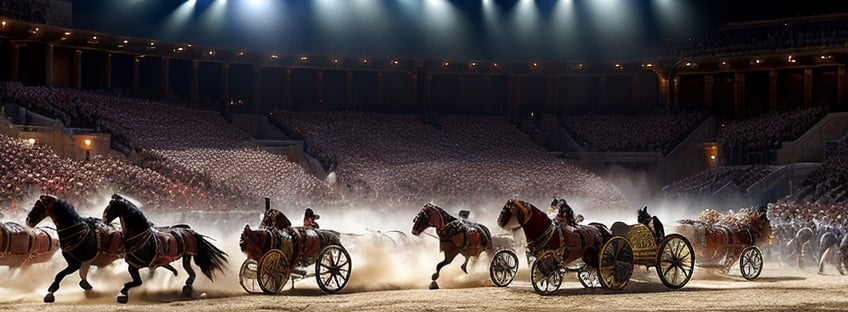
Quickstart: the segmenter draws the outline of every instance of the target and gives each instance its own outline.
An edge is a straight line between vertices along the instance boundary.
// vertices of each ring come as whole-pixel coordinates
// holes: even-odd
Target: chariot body
[[[47,262],[59,249],[59,240],[41,227],[29,228],[14,222],[0,223],[0,266],[17,267],[35,263]]]
[[[270,209],[270,203],[266,200],[266,211],[261,225],[255,229],[246,224],[241,236],[240,248],[247,256],[240,269],[240,285],[249,293],[258,293],[279,294],[289,280],[298,280],[315,277],[320,289],[327,293],[338,293],[348,284],[351,270],[350,255],[340,241],[340,234],[336,231],[305,227],[292,227],[290,222],[281,211]]]

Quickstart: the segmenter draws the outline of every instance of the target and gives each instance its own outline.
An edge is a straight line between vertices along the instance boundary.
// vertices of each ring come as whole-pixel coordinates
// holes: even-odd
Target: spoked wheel
[[[600,253],[600,263],[598,272],[601,285],[605,288],[620,290],[627,284],[633,272],[633,262],[634,257],[631,245],[623,236],[613,236],[604,244]]]
[[[349,280],[352,266],[349,253],[343,247],[336,245],[331,245],[324,248],[319,255],[318,261],[315,263],[316,277],[319,286],[325,293],[336,293],[345,287]]]
[[[279,294],[287,282],[290,276],[291,270],[288,259],[283,252],[278,249],[272,249],[265,254],[260,260],[258,264],[257,275],[260,288],[267,294]]]
[[[763,258],[761,250],[755,246],[748,246],[743,249],[740,256],[740,269],[742,276],[748,280],[754,280],[758,278],[761,273],[763,265]]]
[[[602,286],[600,282],[597,269],[587,266],[586,266],[577,272],[577,276],[580,283],[584,288],[598,288]]]
[[[513,280],[517,273],[518,267],[518,259],[516,254],[511,250],[506,249],[496,252],[491,262],[489,270],[491,279],[495,286],[500,287],[508,286]]]
[[[534,261],[531,268],[531,282],[535,291],[536,292],[541,295],[553,295],[559,290],[562,280],[562,275],[559,269],[559,261],[553,257],[546,257]]]
[[[657,273],[664,286],[670,289],[679,289],[686,285],[693,275],[695,258],[693,249],[689,241],[684,237],[678,234],[670,234],[664,238],[659,247],[659,251],[657,255]]]
[[[258,261],[251,259],[246,259],[241,266],[239,275],[240,279],[240,284],[245,291],[252,294],[259,293],[263,292],[259,285],[258,278]]]

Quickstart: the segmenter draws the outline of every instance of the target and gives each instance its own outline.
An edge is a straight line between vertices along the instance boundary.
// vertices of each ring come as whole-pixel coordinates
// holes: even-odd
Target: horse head
[[[292,223],[287,217],[284,213],[276,209],[266,208],[261,223],[262,226],[278,228],[279,229],[286,229],[291,227]]]
[[[43,220],[51,215],[52,208],[56,201],[56,197],[51,195],[41,195],[35,203],[33,207],[28,214],[26,220],[26,224],[30,227],[34,227]]]
[[[517,199],[509,199],[503,207],[498,217],[497,223],[502,228],[512,231],[522,226],[529,220],[530,214],[529,208],[527,207],[528,203],[522,201]]]
[[[117,194],[114,194],[103,212],[102,219],[107,225],[117,218],[121,218],[122,229],[126,232],[129,228],[132,231],[137,231],[149,228],[151,225],[138,207],[127,199]]]
[[[262,243],[262,239],[258,237],[258,231],[251,229],[249,224],[245,224],[245,226],[240,236],[239,242],[239,246],[241,251],[248,255],[248,258],[253,259],[260,259],[264,252],[261,247]]]
[[[103,222],[108,224],[117,218],[124,214],[127,206],[127,201],[121,196],[117,194],[114,194],[104,210],[102,217]]]
[[[441,214],[438,210],[438,206],[431,202],[427,202],[424,206],[419,212],[413,220],[412,234],[417,236],[422,232],[429,227],[434,227],[438,228],[444,225],[444,221],[441,217]]]

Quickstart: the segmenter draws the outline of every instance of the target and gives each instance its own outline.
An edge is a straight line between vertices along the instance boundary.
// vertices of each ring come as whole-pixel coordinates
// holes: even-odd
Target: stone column
[[[811,107],[813,103],[813,72],[812,68],[805,68],[803,74],[803,107]]]
[[[384,74],[381,70],[379,73],[378,71],[376,90],[377,88],[377,102],[378,106],[382,108],[386,106],[385,100],[384,79]]]
[[[53,44],[45,44],[45,86],[50,87],[54,87],[54,48]]]
[[[134,59],[133,63],[132,78],[133,76],[132,83],[132,94],[134,97],[138,97],[139,95],[140,67],[140,62],[141,60],[139,56],[135,56]]]
[[[103,70],[101,78],[101,86],[104,90],[108,90],[112,89],[112,53],[105,53],[103,61]]]
[[[744,116],[745,112],[745,73],[740,72],[736,72],[734,75],[734,92],[733,107],[734,117],[740,117]]]
[[[316,98],[316,102],[320,103],[323,107],[324,103],[324,89],[323,84],[324,78],[323,80],[324,71],[322,70],[317,70],[316,76],[315,93]]]
[[[772,113],[777,111],[778,93],[778,70],[769,70],[769,109]]]
[[[464,75],[458,74],[457,77],[457,92],[455,100],[455,108],[456,112],[462,112],[464,108],[464,97],[465,93],[464,88]]]
[[[601,75],[599,79],[598,94],[598,102],[597,106],[603,109],[607,108],[606,86],[607,75]]]
[[[252,68],[252,99],[249,112],[257,114],[262,114],[262,84],[262,67],[255,64]]]
[[[200,98],[199,73],[199,68],[200,62],[196,60],[192,60],[191,67],[191,71],[190,100],[190,106],[194,106],[199,104],[201,99]]]
[[[166,57],[162,57],[160,65],[160,78],[159,97],[164,100],[168,98],[169,90],[169,70],[170,58]]]
[[[417,110],[418,102],[418,77],[417,73],[411,73],[409,76],[409,81],[410,85],[409,90],[409,102],[407,108],[413,111]]]
[[[845,107],[845,95],[844,97],[845,89],[845,81],[846,83],[845,75],[846,77],[844,65],[839,65],[837,69],[837,84],[836,82],[837,90],[837,97],[836,102],[833,108],[840,110],[844,110],[843,107]]]
[[[427,73],[425,77],[424,103],[423,104],[424,111],[430,110],[432,106],[431,99],[432,85],[432,81],[433,77],[431,73]]]
[[[12,42],[10,46],[9,67],[9,81],[19,81],[20,77],[20,50],[21,44],[16,42]]]
[[[714,77],[712,74],[704,75],[704,105],[707,110],[712,111],[714,104],[714,100],[713,95],[714,91]]]
[[[633,108],[638,108],[642,106],[641,99],[641,93],[642,95],[641,86],[641,75],[636,74],[632,76],[632,97],[631,104]]]
[[[283,104],[286,109],[293,109],[292,96],[292,87],[291,68],[285,68],[283,72],[284,72],[283,83]]]
[[[83,51],[78,49],[74,51],[72,63],[72,71],[73,75],[72,84],[72,88],[79,90],[82,86],[82,55]]]
[[[345,106],[349,108],[353,107],[354,104],[353,99],[353,72],[351,71],[346,71],[345,74],[346,74],[345,89]]]
[[[229,69],[230,65],[227,63],[223,63],[221,66],[221,74],[220,99],[225,105],[229,105],[230,98],[229,89]]]

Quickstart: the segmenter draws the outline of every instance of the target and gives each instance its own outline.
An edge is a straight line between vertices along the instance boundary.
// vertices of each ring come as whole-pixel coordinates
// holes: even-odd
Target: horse
[[[848,275],[848,235],[842,234],[840,239],[840,233],[836,231],[827,231],[819,238],[819,244],[821,251],[818,262],[818,274],[823,274],[825,264],[829,261],[834,261],[841,275]]]
[[[517,199],[510,199],[504,205],[497,219],[498,226],[512,232],[519,228],[523,230],[527,243],[528,255],[534,257],[538,261],[542,261],[543,274],[547,276],[553,276],[563,264],[568,264],[578,259],[582,259],[587,266],[596,270],[600,263],[600,251],[605,243],[612,235],[605,225],[598,223],[591,223],[587,225],[565,225],[552,221],[545,213],[528,202]]]
[[[748,247],[754,247],[767,244],[772,234],[766,206],[762,206],[756,209],[742,209],[737,213],[709,222],[705,222],[694,220],[681,220],[676,228],[676,232],[681,234],[689,239],[693,246],[699,263],[703,266],[717,266],[721,268],[723,273],[727,273],[738,257],[742,255],[743,250]],[[761,258],[754,264],[756,272],[749,275],[745,272],[746,268],[742,268],[745,279],[754,279],[758,276],[761,269]]]
[[[786,244],[786,248],[795,256],[798,268],[804,268],[805,258],[808,260],[816,257],[814,250],[816,250],[815,245],[818,243],[815,238],[815,232],[810,226],[804,226],[796,231],[793,237]]]
[[[430,289],[439,289],[437,281],[441,269],[452,261],[457,255],[461,254],[466,258],[460,268],[467,274],[467,265],[470,257],[477,257],[484,251],[491,253],[494,249],[494,243],[489,229],[484,225],[454,217],[432,202],[427,202],[413,220],[412,234],[417,236],[427,228],[434,227],[438,235],[440,252],[444,252],[444,260],[436,264],[436,271],[431,277]]]
[[[87,275],[91,265],[101,267],[111,264],[117,259],[122,257],[123,252],[121,243],[122,235],[120,231],[93,217],[84,218],[79,215],[71,204],[52,195],[41,195],[28,214],[26,220],[27,226],[34,227],[43,220],[49,217],[57,228],[62,255],[67,263],[67,267],[56,274],[55,278],[43,300],[48,303],[55,301],[54,293],[59,289],[60,283],[65,276],[79,270],[80,279],[79,286],[85,290],[91,290],[92,286],[87,280]]]
[[[117,298],[118,303],[128,303],[128,289],[140,286],[142,282],[138,270],[145,267],[153,269],[162,266],[168,267],[172,262],[182,258],[182,264],[184,269],[189,275],[182,290],[183,297],[190,297],[192,290],[192,285],[196,275],[191,265],[192,257],[206,277],[213,281],[215,271],[223,272],[227,254],[215,246],[203,235],[196,232],[187,225],[177,225],[155,229],[137,206],[116,193],[111,199],[103,213],[103,220],[108,223],[117,218],[120,219],[124,238],[123,242],[126,255],[125,259],[128,265],[128,271],[133,280],[125,284]]]

